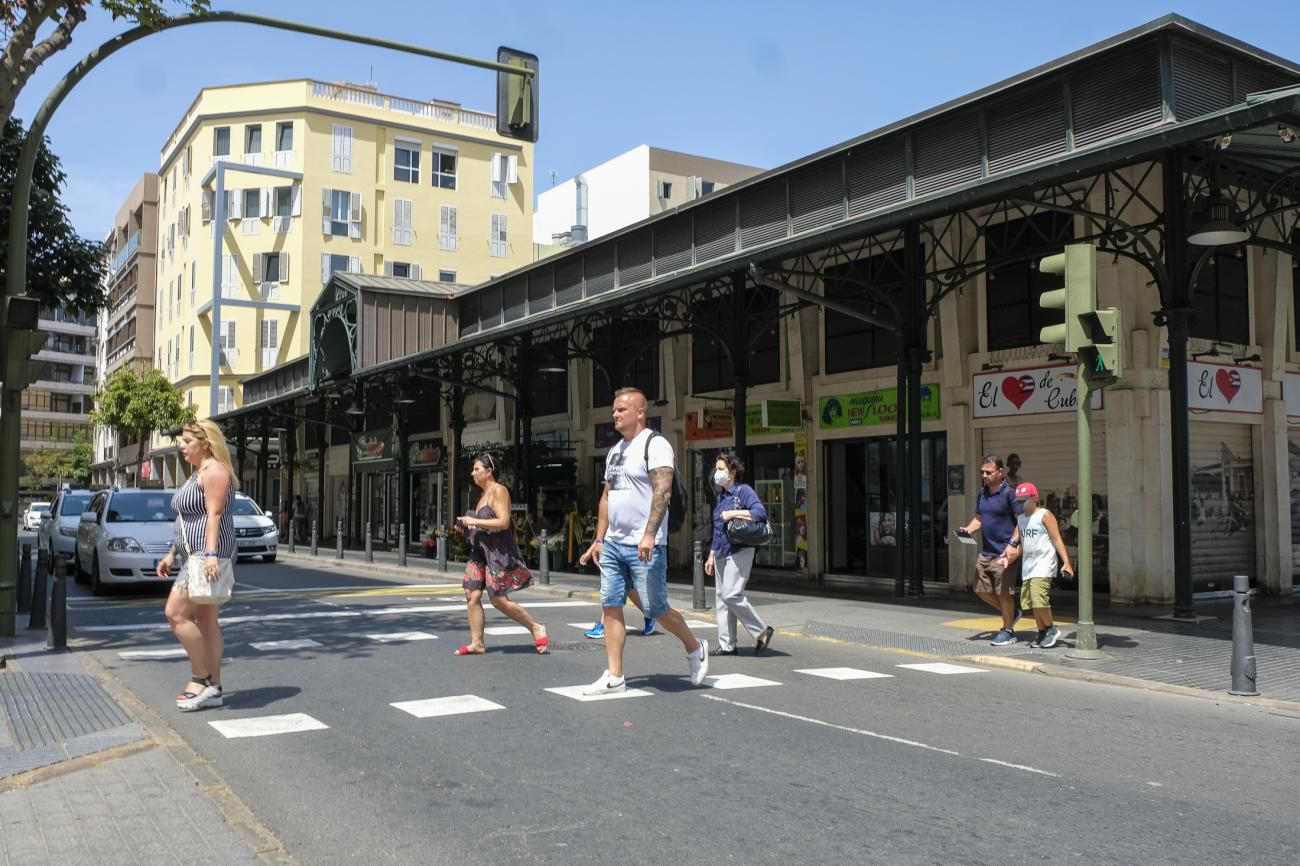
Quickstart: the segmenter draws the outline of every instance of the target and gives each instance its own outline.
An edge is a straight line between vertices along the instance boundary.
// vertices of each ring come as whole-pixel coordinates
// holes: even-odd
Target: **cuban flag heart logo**
[[[1219,369],[1216,373],[1215,380],[1217,387],[1229,404],[1233,399],[1240,390],[1242,381],[1240,374],[1237,370]]]
[[[1027,374],[1019,377],[1010,376],[1004,379],[1001,384],[1001,389],[1004,396],[1014,404],[1018,411],[1035,391],[1035,384],[1032,376]]]

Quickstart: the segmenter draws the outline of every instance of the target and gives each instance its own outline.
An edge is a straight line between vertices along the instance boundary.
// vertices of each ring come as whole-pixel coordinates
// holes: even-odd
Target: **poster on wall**
[[[1188,406],[1192,411],[1209,411],[1213,410],[1253,414],[1262,414],[1262,371],[1254,368],[1188,362]]]
[[[1078,404],[1077,385],[1077,368],[1073,365],[1054,366],[1000,371],[975,376],[972,383],[973,417],[980,418],[1038,415],[1075,412]],[[1092,393],[1092,409],[1102,408],[1101,391]]]
[[[897,423],[899,402],[896,389],[890,389],[827,396],[820,399],[818,410],[819,425],[822,430]],[[939,389],[937,385],[923,385],[920,391],[921,421],[933,421],[940,419]]]
[[[795,540],[796,569],[801,574],[809,572],[808,480],[807,465],[807,430],[800,428],[794,435],[794,463],[793,486],[794,500],[793,513]]]

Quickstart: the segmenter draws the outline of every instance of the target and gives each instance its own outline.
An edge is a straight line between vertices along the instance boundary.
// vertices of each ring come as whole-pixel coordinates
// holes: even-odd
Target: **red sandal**
[[[485,650],[479,651],[472,650],[468,645],[460,645],[453,655],[462,656],[480,654],[485,654]]]

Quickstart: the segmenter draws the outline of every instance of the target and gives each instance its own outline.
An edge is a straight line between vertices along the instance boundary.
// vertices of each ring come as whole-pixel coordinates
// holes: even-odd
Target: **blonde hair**
[[[183,430],[190,433],[195,439],[206,442],[214,458],[224,465],[229,473],[234,487],[238,490],[240,482],[232,463],[228,445],[219,427],[212,420],[204,419],[184,425]]]

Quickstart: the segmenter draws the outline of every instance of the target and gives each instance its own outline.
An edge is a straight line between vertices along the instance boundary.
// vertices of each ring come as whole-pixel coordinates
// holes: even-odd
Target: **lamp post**
[[[0,466],[17,467],[19,459],[20,407],[19,395],[24,383],[18,382],[22,359],[15,357],[18,338],[8,322],[10,299],[20,298],[26,285],[28,217],[35,160],[49,122],[70,91],[95,67],[119,50],[157,32],[196,24],[224,22],[250,24],[335,39],[479,67],[536,81],[536,66],[488,61],[397,42],[295,22],[237,12],[221,11],[190,14],[168,19],[156,27],[136,26],[97,46],[60,79],[35,114],[21,148],[12,190],[5,285],[0,300],[0,338],[6,346],[3,358],[3,412],[0,416]],[[17,518],[18,472],[10,471],[0,474],[0,637],[13,635],[13,622],[4,613],[12,608],[16,599],[2,588],[15,582],[17,551]],[[502,88],[498,85],[498,116],[504,112]],[[536,117],[531,115],[527,127],[530,132],[536,129]]]

